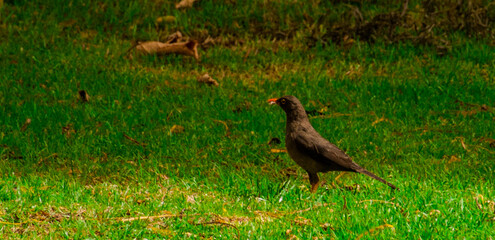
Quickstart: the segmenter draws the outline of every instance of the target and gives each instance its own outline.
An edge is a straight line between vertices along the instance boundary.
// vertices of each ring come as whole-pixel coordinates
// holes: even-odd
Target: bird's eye
[[[285,99],[281,99],[281,104],[285,104],[286,102],[286,100]]]

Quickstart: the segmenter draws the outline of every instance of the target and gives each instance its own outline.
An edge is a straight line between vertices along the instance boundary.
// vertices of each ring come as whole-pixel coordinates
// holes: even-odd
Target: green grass
[[[405,43],[390,45],[378,42],[372,45],[358,41],[348,50],[334,45],[305,47],[297,38],[287,41],[256,36],[256,20],[288,12],[286,29],[301,24],[297,17],[310,10],[309,5],[298,9],[291,5],[263,10],[259,1],[242,1],[240,6],[257,6],[245,11],[232,7],[233,3],[204,0],[191,10],[175,10],[172,2],[154,1],[90,2],[74,1],[70,4],[27,2],[4,3],[0,17],[0,238],[34,238],[161,239],[204,238],[283,239],[295,236],[301,239],[450,239],[454,238],[489,239],[495,235],[495,194],[494,189],[495,139],[495,51],[491,42],[455,34],[452,51],[442,58],[433,49]],[[309,181],[304,172],[284,153],[272,153],[271,149],[284,149],[285,115],[280,108],[266,104],[267,98],[296,95],[310,112],[313,125],[321,134],[343,149],[361,165],[399,187],[401,191],[393,192],[387,186],[362,175],[347,173],[335,181],[338,172],[319,175],[327,182],[314,195],[309,192]],[[196,36],[203,27],[210,33],[244,39],[244,44],[229,46],[218,45],[200,49],[201,62],[183,56],[142,57],[131,60],[120,57],[132,44],[132,39],[158,39],[177,29]],[[154,19],[164,15],[176,15],[175,25],[156,29]],[[196,78],[206,72],[221,83],[217,88],[198,84]],[[86,90],[91,98],[86,104],[78,100],[78,90]],[[142,216],[163,216],[146,220],[121,221]],[[262,28],[270,30],[285,26],[269,22]],[[273,137],[283,140],[281,145],[267,145]],[[182,126],[184,131],[172,132],[173,126]],[[240,30],[232,24],[237,17]],[[237,9],[232,15],[222,14]],[[31,124],[24,126],[27,118]]]

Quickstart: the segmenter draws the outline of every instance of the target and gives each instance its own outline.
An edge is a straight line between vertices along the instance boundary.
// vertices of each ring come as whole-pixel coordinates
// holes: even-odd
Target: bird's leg
[[[311,186],[311,193],[315,193],[317,190],[319,186],[319,178],[317,174],[318,173],[312,173],[308,172],[310,182]]]

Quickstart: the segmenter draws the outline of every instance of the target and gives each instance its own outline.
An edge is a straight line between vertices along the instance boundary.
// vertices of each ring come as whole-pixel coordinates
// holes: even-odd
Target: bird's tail
[[[383,183],[388,185],[389,186],[393,189],[397,189],[398,188],[394,185],[379,177],[370,172],[363,168],[359,168],[361,169],[355,170],[358,172],[369,176]]]

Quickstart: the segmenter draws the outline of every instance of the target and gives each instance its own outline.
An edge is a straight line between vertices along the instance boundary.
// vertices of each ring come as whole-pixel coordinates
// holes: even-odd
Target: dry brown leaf
[[[460,114],[464,117],[474,115],[478,113],[479,111],[477,109],[474,109],[470,110],[463,110],[456,112],[459,114]]]
[[[37,222],[42,222],[48,220],[50,218],[50,214],[46,211],[42,210],[37,212],[36,212],[30,215],[29,219],[39,221]]]
[[[210,77],[208,73],[207,73],[203,75],[199,77],[198,77],[197,81],[200,83],[204,83],[210,86],[212,85],[215,86],[219,86],[219,83],[217,81]]]
[[[358,78],[362,76],[363,72],[363,71],[362,67],[358,64],[354,66],[350,66],[349,72],[348,70],[345,74],[345,75],[350,77],[352,79]]]
[[[130,164],[137,167],[137,163],[133,161],[126,161],[126,163]],[[128,197],[130,197],[129,195]]]
[[[449,164],[455,162],[462,162],[460,161],[462,160],[454,155],[452,155],[449,160],[448,162]]]
[[[298,240],[299,239],[296,235],[292,234],[290,235],[289,235],[287,239],[290,240]]]
[[[169,178],[167,175],[163,174],[158,174],[157,176],[162,180],[168,180]]]
[[[150,41],[139,43],[135,48],[138,53],[148,55],[156,54],[160,56],[170,54],[176,54],[190,56],[194,57],[197,60],[199,60],[199,57],[197,49],[198,44],[195,40],[190,40],[186,42],[168,43],[164,43],[156,41]]]
[[[479,210],[485,214],[489,215],[490,220],[488,221],[495,221],[495,202],[488,200],[485,201],[485,197],[483,195],[479,194],[477,194],[475,198],[474,196],[474,199]],[[487,210],[482,210],[485,209]]]
[[[189,8],[193,6],[193,3],[197,0],[183,0],[178,3],[177,3],[175,7],[177,8],[175,9],[185,8]]]
[[[327,222],[320,224],[320,227],[324,229],[323,230],[327,231],[329,229],[334,230],[334,228],[330,226],[332,225],[329,223],[325,223]]]
[[[183,126],[177,125],[173,125],[171,129],[170,128],[170,133],[183,133],[185,130]]]
[[[90,97],[88,93],[84,90],[80,90],[79,92],[78,90],[79,98],[82,102],[88,102],[90,99]]]
[[[195,204],[196,202],[195,197],[192,195],[188,195],[186,198],[186,200],[188,203]]]
[[[434,209],[430,211],[429,214],[430,216],[434,216],[441,215],[441,212],[439,210],[435,209]]]
[[[311,225],[311,220],[300,216],[297,216],[295,220],[293,221],[297,224],[301,226],[304,226]]]
[[[286,235],[288,240],[297,240],[299,239],[296,235],[292,234],[292,230],[291,229],[287,229],[289,230],[286,230]]]
[[[79,169],[69,169],[67,173],[72,176],[73,175],[79,175],[83,172]]]
[[[345,49],[350,49],[353,45],[355,42],[356,41],[347,35],[346,34],[343,38],[343,45]]]
[[[79,22],[75,19],[69,19],[64,21],[63,21],[58,24],[60,26],[58,27],[64,28],[68,28],[73,26]],[[1,1],[2,1],[4,0],[1,0],[0,3],[0,7],[1,9]]]
[[[182,33],[179,31],[178,31],[174,33],[169,35],[167,38],[167,42],[166,43],[170,44],[174,43],[179,42],[182,40]]]
[[[208,36],[202,43],[201,42],[202,46],[214,45],[215,43],[215,39],[214,39],[210,36]]]
[[[495,214],[495,202],[488,200],[486,202],[488,206],[487,207],[491,213]]]
[[[388,119],[384,118],[386,117],[382,117],[376,120],[372,123],[372,126],[375,126],[377,123],[384,122],[384,121],[392,124],[394,123]]]
[[[194,234],[189,232],[185,232],[187,233],[183,234],[187,237],[194,237],[194,239],[197,235]]]

